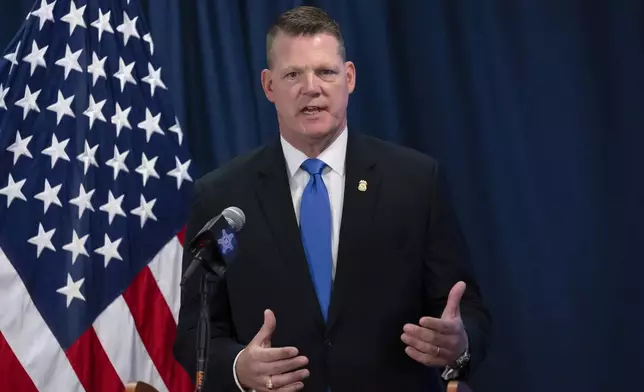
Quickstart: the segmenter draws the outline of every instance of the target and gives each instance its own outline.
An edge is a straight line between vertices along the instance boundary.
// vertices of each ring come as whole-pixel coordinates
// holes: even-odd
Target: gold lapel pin
[[[359,182],[358,189],[359,191],[364,192],[367,190],[367,181],[363,180],[360,180]]]

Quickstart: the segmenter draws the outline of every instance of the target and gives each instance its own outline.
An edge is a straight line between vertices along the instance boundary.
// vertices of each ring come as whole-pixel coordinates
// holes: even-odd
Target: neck
[[[332,144],[336,140],[346,127],[346,120],[341,126],[325,135],[321,137],[315,138],[308,137],[297,135],[287,132],[281,132],[282,135],[287,142],[310,158],[316,158]]]

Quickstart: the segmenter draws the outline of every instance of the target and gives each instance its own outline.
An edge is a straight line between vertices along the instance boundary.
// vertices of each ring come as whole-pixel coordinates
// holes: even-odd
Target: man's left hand
[[[433,366],[442,367],[454,364],[457,358],[465,352],[468,344],[468,337],[461,318],[460,309],[460,302],[466,288],[465,282],[458,282],[450,291],[447,303],[440,318],[426,317],[420,318],[419,325],[411,324],[406,324],[403,329],[402,340],[407,346],[404,351],[413,359],[427,366]]]

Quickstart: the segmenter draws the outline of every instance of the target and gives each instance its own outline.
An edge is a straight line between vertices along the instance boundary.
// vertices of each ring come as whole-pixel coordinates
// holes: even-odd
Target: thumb
[[[258,332],[252,342],[263,347],[271,347],[271,338],[274,331],[276,327],[276,319],[274,314],[270,309],[264,310],[264,322],[262,326]]]
[[[464,293],[466,288],[466,284],[461,281],[454,285],[450,291],[448,298],[447,303],[442,314],[441,319],[451,319],[460,317],[460,302]]]

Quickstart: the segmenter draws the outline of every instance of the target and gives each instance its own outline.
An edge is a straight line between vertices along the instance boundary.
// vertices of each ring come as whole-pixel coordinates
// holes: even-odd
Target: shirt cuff
[[[233,365],[233,375],[235,382],[237,386],[241,392],[254,392],[254,390],[245,390],[241,385],[238,378],[236,370],[236,365],[239,358],[241,354],[244,350],[242,349],[237,355],[235,358]]]

